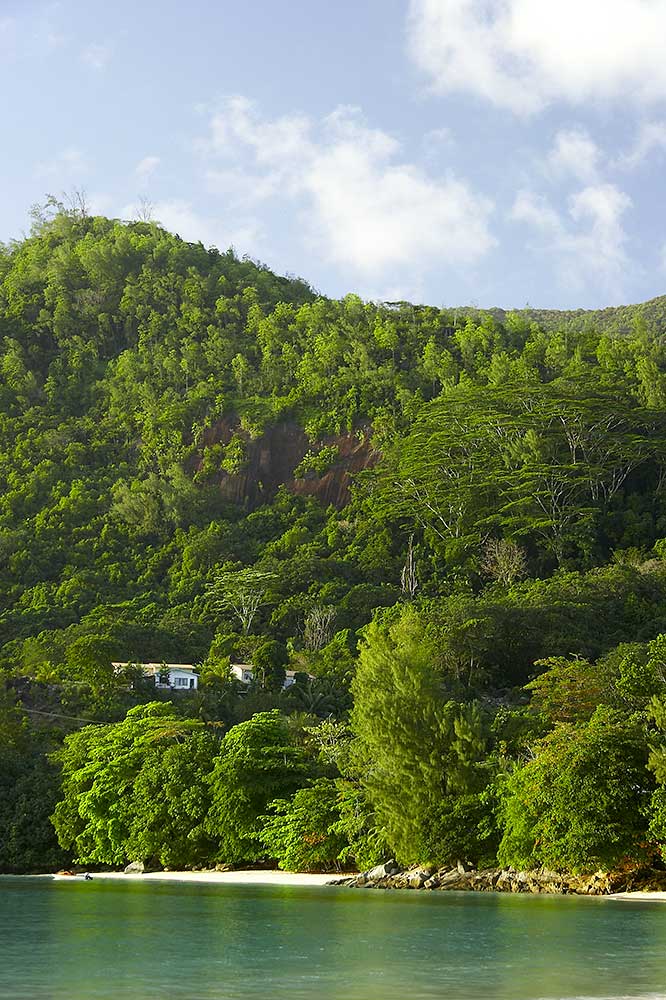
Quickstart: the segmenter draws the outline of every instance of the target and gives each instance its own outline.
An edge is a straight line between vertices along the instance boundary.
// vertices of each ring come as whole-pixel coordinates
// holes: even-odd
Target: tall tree
[[[354,706],[351,717],[352,727],[358,738],[365,764],[361,780],[376,813],[378,827],[400,861],[410,863],[429,859],[438,860],[438,842],[441,837],[440,808],[443,798],[472,791],[474,783],[470,781],[474,762],[483,754],[484,744],[479,732],[480,721],[476,710],[441,700],[442,685],[435,646],[427,636],[415,611],[406,607],[398,619],[385,626],[374,622],[366,631],[353,684]]]
[[[206,829],[218,844],[217,861],[226,864],[239,864],[258,860],[265,856],[266,851],[257,838],[262,825],[259,817],[264,813],[269,802],[289,795],[305,784],[313,766],[303,747],[297,744],[284,719],[277,710],[255,714],[251,719],[232,728],[222,740],[211,777],[212,803],[206,822]]]

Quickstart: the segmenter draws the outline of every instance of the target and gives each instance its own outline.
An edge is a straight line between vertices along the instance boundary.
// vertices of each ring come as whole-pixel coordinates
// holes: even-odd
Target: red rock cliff
[[[356,432],[324,438],[318,446],[335,446],[338,450],[338,457],[323,475],[309,474],[303,478],[294,478],[294,471],[308,452],[318,450],[308,439],[302,427],[295,421],[285,420],[268,427],[259,437],[252,439],[248,433],[242,430],[238,417],[228,416],[207,430],[204,437],[204,445],[228,444],[234,435],[241,437],[246,446],[246,458],[242,471],[233,475],[220,468],[214,476],[225,499],[235,503],[253,506],[270,499],[282,484],[295,494],[316,496],[324,505],[332,504],[341,509],[348,501],[350,484],[354,474],[375,464],[380,455],[372,448],[369,439],[369,425],[359,427]]]

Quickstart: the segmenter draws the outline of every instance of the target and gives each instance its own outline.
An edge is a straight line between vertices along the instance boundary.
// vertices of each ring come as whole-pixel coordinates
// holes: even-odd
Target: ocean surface
[[[456,1000],[562,1000],[566,998],[666,998],[666,904],[623,902],[593,898],[370,891],[338,888],[229,886],[159,882],[61,881],[27,878],[0,878],[0,999],[7,1000],[234,1000],[244,998],[301,1000],[419,1000],[432,997]]]

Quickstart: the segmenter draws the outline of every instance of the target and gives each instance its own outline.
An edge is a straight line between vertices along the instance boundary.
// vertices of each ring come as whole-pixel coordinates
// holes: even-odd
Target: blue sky
[[[49,194],[83,188],[94,212],[133,218],[149,203],[152,216],[181,236],[261,259],[280,273],[298,273],[329,296],[354,291],[368,298],[405,298],[440,305],[591,307],[642,300],[666,292],[666,58],[666,0],[288,0],[280,5],[273,0],[113,0],[0,0],[0,84],[4,154],[0,159],[0,241],[19,237],[29,228],[29,207]]]

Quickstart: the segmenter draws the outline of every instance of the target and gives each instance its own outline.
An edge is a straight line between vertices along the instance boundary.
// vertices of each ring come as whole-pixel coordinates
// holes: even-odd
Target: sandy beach
[[[270,885],[279,886],[322,886],[335,879],[342,877],[341,873],[294,873],[279,871],[248,870],[223,872],[217,871],[163,871],[138,874],[126,874],[122,872],[100,872],[90,871],[91,878],[100,880],[149,881],[163,881],[197,883],[222,884]],[[49,877],[66,881],[81,881],[84,875],[75,876],[58,874]]]
[[[633,901],[649,901],[666,902],[666,892],[662,891],[634,891],[630,892],[610,894],[607,898],[611,899]]]
[[[140,874],[126,874],[122,872],[89,872],[93,879],[105,880],[144,881],[169,881],[174,882],[241,885],[293,886],[323,886],[337,879],[349,876],[353,873],[294,873],[275,870],[247,870],[223,872],[211,870],[212,871],[159,871]],[[666,891],[633,891],[610,894],[602,898],[621,901],[666,902]],[[80,881],[84,878],[83,874],[75,875],[54,874],[41,877],[67,881]]]

